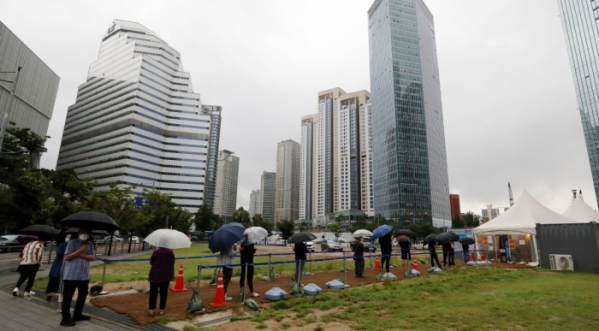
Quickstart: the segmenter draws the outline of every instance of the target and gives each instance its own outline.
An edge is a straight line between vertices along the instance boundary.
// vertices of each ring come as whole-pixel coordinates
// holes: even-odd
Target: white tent
[[[599,222],[599,213],[583,201],[582,194],[573,201],[571,207],[562,215],[578,223]]]
[[[542,205],[525,190],[515,204],[502,214],[486,223],[478,227],[473,230],[474,234],[523,234],[536,235],[536,223],[546,224],[580,223],[556,213]]]
[[[580,223],[571,219],[558,214],[542,205],[525,190],[515,204],[502,214],[486,223],[474,229],[473,234],[478,235],[530,235],[534,244],[531,247],[533,257],[538,261],[538,254],[536,250],[537,245],[536,240],[536,223],[549,224]]]

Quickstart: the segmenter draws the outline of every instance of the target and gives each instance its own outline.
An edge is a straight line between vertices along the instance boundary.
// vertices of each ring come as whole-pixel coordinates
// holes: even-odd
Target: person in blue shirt
[[[77,239],[70,241],[66,248],[64,256],[64,263],[62,275],[63,299],[62,320],[60,325],[65,326],[74,326],[76,321],[86,321],[92,317],[81,314],[87,297],[90,277],[89,272],[89,267],[90,261],[95,261],[95,248],[93,243],[89,242],[90,234],[90,230],[86,229],[80,229]],[[79,291],[73,317],[71,319],[70,306],[75,290]]]
[[[58,245],[55,254],[55,258],[52,265],[49,275],[50,279],[45,292],[47,295],[47,302],[51,302],[53,293],[59,293],[58,303],[59,301],[59,307],[58,312],[61,312],[62,304],[62,293],[59,292],[60,279],[62,266],[64,259],[64,254],[66,250],[69,240],[70,242],[71,234],[65,235],[61,235],[57,241]]]

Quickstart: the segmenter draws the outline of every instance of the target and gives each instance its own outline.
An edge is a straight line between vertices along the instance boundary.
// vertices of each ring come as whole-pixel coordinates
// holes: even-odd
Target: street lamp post
[[[10,114],[12,111],[12,105],[14,100],[14,96],[20,75],[22,67],[20,65],[17,70],[16,75],[15,81],[10,83],[13,83],[13,88],[10,93],[8,105],[3,117],[1,125],[0,134],[0,151],[1,151],[5,134],[9,119]],[[14,72],[3,72],[6,73],[16,73]],[[7,82],[11,81],[1,80]]]

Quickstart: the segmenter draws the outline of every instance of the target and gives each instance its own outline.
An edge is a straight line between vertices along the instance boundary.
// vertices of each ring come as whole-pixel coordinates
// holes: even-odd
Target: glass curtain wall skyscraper
[[[155,189],[171,195],[172,201],[194,213],[203,202],[209,146],[211,139],[211,115],[202,111],[200,95],[193,91],[189,73],[183,70],[180,53],[149,29],[138,23],[115,19],[102,38],[98,59],[90,65],[86,82],[79,86],[76,101],[68,110],[57,166],[58,170],[72,168],[81,177],[94,177],[99,183],[98,190],[107,190],[111,184],[122,185],[135,185],[137,194],[141,194],[142,189]]]
[[[577,98],[590,164],[596,198],[599,204],[599,5],[599,1],[558,0],[559,7],[568,50],[571,67]]]
[[[399,221],[405,224],[416,223],[431,223],[436,227],[451,226],[447,163],[438,65],[437,61],[434,18],[422,0],[376,0],[368,12],[368,25],[370,58],[371,92],[374,160],[373,165],[375,213],[379,213],[386,218]]]

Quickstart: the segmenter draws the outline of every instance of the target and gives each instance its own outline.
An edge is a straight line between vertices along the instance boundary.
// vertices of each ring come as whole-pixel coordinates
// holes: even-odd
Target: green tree
[[[432,233],[436,233],[437,232],[433,226],[429,224],[412,224],[407,227],[407,228],[415,233],[416,238],[423,238]]]
[[[54,209],[53,201],[51,199],[53,192],[50,180],[44,176],[41,172],[32,172],[22,174],[9,185],[2,188],[2,199],[0,199],[0,212],[1,226],[8,231],[15,231],[33,224],[46,224],[50,225],[50,217],[53,213]]]
[[[281,234],[282,239],[286,242],[294,233],[295,226],[295,222],[293,220],[289,220],[283,219],[285,220],[278,221],[276,225]]]
[[[474,228],[480,226],[480,222],[481,216],[475,214],[471,211],[468,211],[463,217],[463,219],[465,227],[470,228]]]
[[[336,238],[339,238],[344,231],[345,230],[341,228],[339,224],[335,223],[328,225],[329,230],[333,233]]]
[[[148,218],[145,226],[136,226],[135,231],[144,237],[157,229],[163,228],[167,228],[167,216],[170,217],[172,212],[178,209],[176,205],[168,194],[164,194],[159,191],[155,190],[152,191],[144,189],[142,195],[143,199],[143,203],[140,209],[143,215],[144,215]],[[180,228],[172,227],[179,231],[188,232],[190,224],[185,229],[185,225],[177,224]]]
[[[460,216],[456,216],[453,220],[452,218],[452,228],[463,228],[465,227],[465,223]]]
[[[10,122],[10,124],[7,128],[0,156],[0,183],[11,185],[20,179],[24,174],[30,170],[30,157],[31,153],[38,152],[44,145],[49,136],[43,137],[39,136],[28,128],[20,128],[16,127],[14,122]]]
[[[244,209],[243,207],[239,207],[236,211],[234,211],[232,216],[231,219],[232,222],[236,222],[240,223],[246,227],[247,228],[252,226],[252,223],[249,212]]]
[[[214,213],[212,207],[206,204],[202,204],[196,213],[194,218],[194,222],[196,226],[196,230],[201,231],[209,231],[213,230],[213,226],[219,221],[219,216]]]
[[[350,229],[352,233],[358,230],[363,229],[373,232],[372,231],[381,224],[376,223],[371,221],[368,221],[365,215],[361,215],[356,218],[356,221],[352,224],[351,229]]]
[[[386,224],[387,222],[387,221],[383,215],[379,213],[380,214],[376,214],[373,219],[374,223]]]
[[[189,234],[191,225],[193,221],[194,214],[185,209],[180,207],[177,207],[169,213],[168,227],[184,233]]]
[[[224,221],[219,215],[215,215],[218,216],[215,219],[213,226],[213,231],[215,231],[219,229],[224,223]]]

